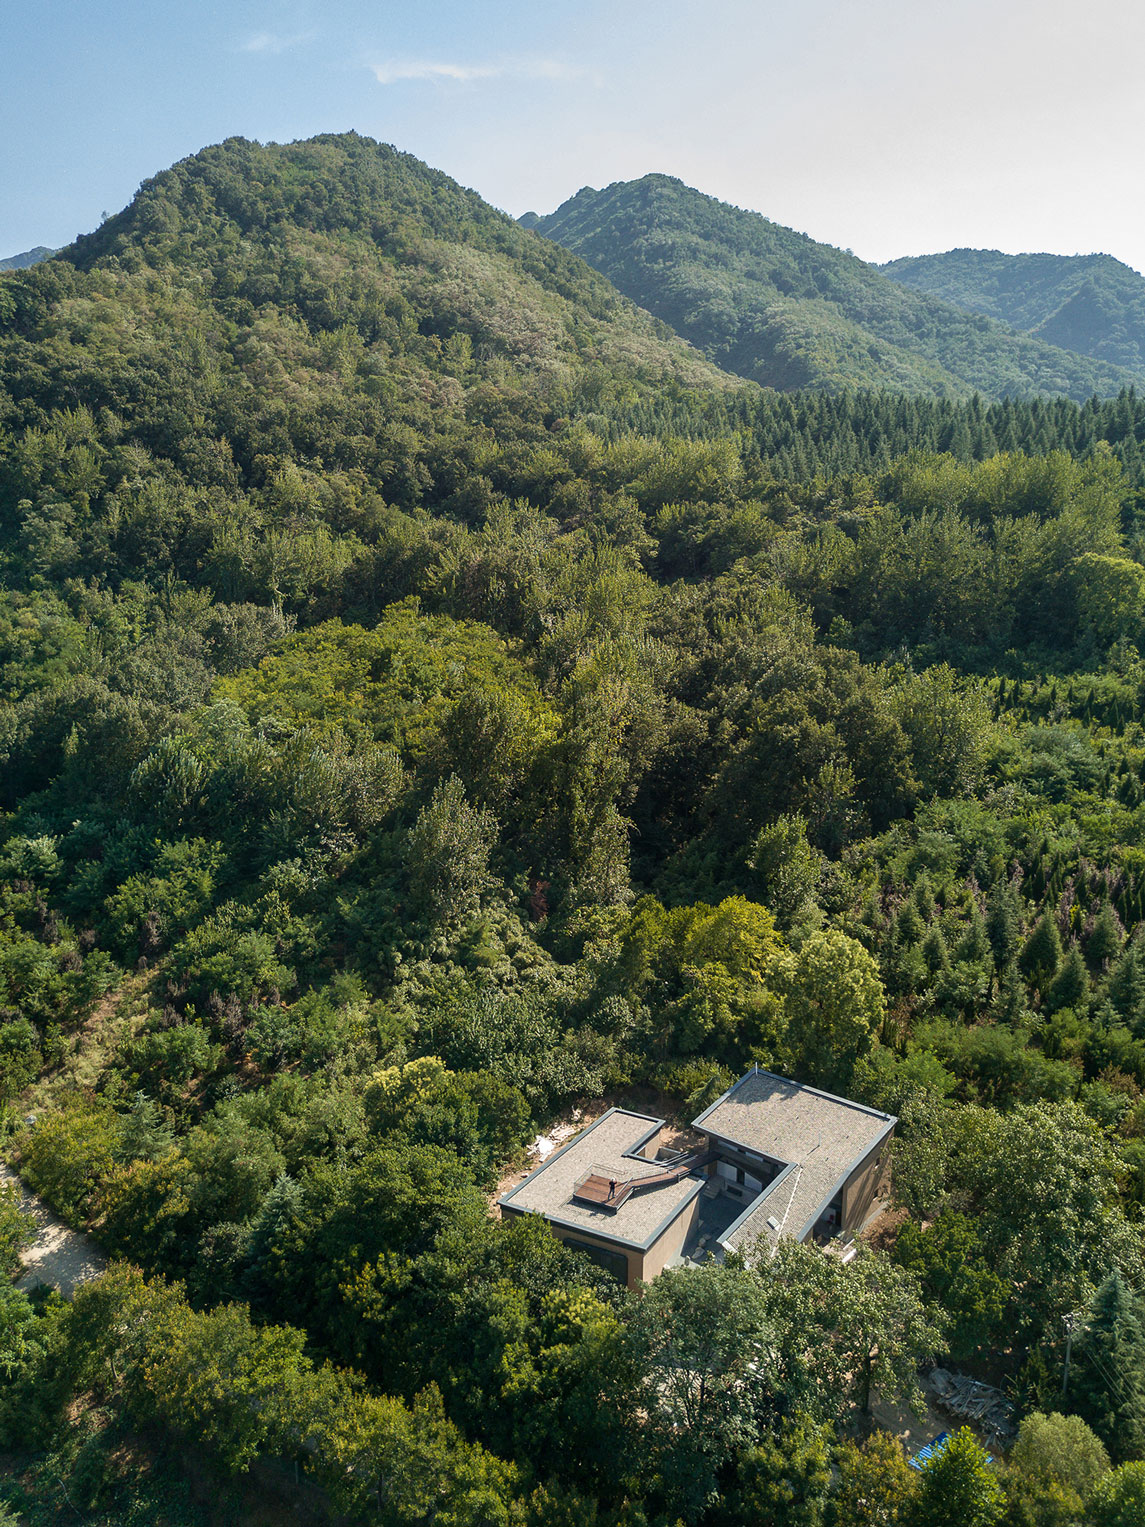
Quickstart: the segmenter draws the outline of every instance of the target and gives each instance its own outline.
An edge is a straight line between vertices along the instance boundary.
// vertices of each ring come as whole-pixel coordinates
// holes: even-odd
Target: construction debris
[[[941,1368],[936,1368],[929,1374],[927,1382],[939,1407],[953,1415],[973,1423],[987,1433],[1004,1441],[1014,1436],[1016,1429],[1013,1420],[1013,1407],[999,1388]]]

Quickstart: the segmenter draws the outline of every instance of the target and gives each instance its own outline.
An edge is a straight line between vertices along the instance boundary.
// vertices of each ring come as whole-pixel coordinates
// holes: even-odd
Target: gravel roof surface
[[[663,1120],[615,1108],[571,1141],[499,1201],[513,1209],[531,1211],[606,1238],[644,1246],[665,1221],[675,1218],[702,1186],[702,1178],[691,1175],[664,1186],[636,1193],[614,1211],[577,1202],[571,1197],[574,1183],[591,1170],[620,1181],[639,1176],[655,1176],[665,1168],[660,1163],[624,1155],[662,1125]]]
[[[784,1233],[798,1236],[844,1175],[887,1133],[894,1122],[893,1117],[844,1099],[833,1097],[767,1072],[751,1072],[695,1121],[695,1127],[781,1162],[793,1163],[796,1170],[779,1177],[760,1197],[750,1215],[723,1242],[738,1247],[765,1232],[767,1218],[774,1217],[783,1225]]]

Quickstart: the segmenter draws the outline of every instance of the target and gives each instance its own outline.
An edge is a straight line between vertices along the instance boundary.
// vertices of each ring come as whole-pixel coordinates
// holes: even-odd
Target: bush
[[[76,1098],[58,1111],[45,1117],[17,1140],[23,1173],[35,1191],[42,1195],[69,1223],[80,1227],[90,1214],[94,1198],[114,1164],[120,1140],[120,1120],[109,1105],[96,1099]]]
[[[1109,1469],[1109,1457],[1103,1444],[1080,1417],[1052,1413],[1048,1415],[1034,1411],[1022,1421],[1018,1437],[1008,1457],[1012,1465],[1039,1480],[1052,1480],[1068,1487],[1084,1497]]]
[[[1093,1527],[1140,1527],[1145,1520],[1145,1462],[1129,1462],[1107,1474],[1098,1484],[1088,1502],[1088,1515]]]

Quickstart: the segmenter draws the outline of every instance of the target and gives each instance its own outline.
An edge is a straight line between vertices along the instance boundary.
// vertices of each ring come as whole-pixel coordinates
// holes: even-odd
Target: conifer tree
[[[958,959],[982,965],[991,959],[992,951],[984,920],[980,912],[975,908],[969,925],[959,944],[957,952]]]
[[[1145,1449],[1145,1332],[1142,1328],[1139,1305],[1118,1270],[1107,1275],[1091,1304],[1085,1329],[1074,1344],[1074,1365],[1068,1394],[1073,1406],[1105,1444],[1115,1463],[1140,1456]]]
[[[1072,943],[1065,960],[1051,984],[1047,993],[1047,1002],[1051,1012],[1066,1007],[1076,1007],[1083,1002],[1088,990],[1089,982],[1087,969],[1080,949],[1076,943]]]
[[[935,899],[928,873],[924,870],[919,876],[913,888],[913,901],[924,921],[928,922],[933,918],[935,911]]]
[[[1024,974],[1044,993],[1059,970],[1062,959],[1062,946],[1056,923],[1048,911],[1042,914],[1024,945],[1019,960],[1019,965]]]
[[[924,934],[925,926],[913,899],[908,899],[900,909],[896,920],[898,934],[904,947],[912,948],[918,944]]]
[[[1145,997],[1145,961],[1141,960],[1140,941],[1134,938],[1123,950],[1110,975],[1107,990],[1108,998],[1121,1019],[1131,1024],[1141,1012]]]
[[[998,970],[1004,969],[1015,956],[1019,947],[1021,927],[1021,907],[1019,895],[1011,882],[1001,879],[992,888],[988,898],[986,918],[986,929]]]
[[[922,955],[932,976],[949,968],[949,952],[941,929],[937,924],[931,926],[922,945]]]
[[[992,1015],[996,1021],[1015,1028],[1028,1017],[1029,1011],[1024,984],[1021,979],[1016,963],[1011,962],[1002,973],[999,979],[997,998],[992,1008]]]

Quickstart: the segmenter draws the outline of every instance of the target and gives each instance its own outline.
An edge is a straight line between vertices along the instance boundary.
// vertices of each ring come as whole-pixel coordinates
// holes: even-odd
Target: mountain
[[[861,386],[953,396],[1105,395],[1145,378],[1145,372],[1078,355],[1023,334],[994,319],[910,289],[852,255],[703,194],[666,175],[651,175],[599,191],[586,187],[551,214],[530,221],[535,231],[584,257],[632,299],[669,324],[723,368],[778,389]]]
[[[5,258],[0,258],[0,271],[27,269],[51,257],[56,251],[45,246],[37,246],[33,249]]]
[[[202,1522],[175,1466],[189,1440],[224,1521],[323,1516],[364,1527],[757,1522],[793,1452],[824,1509],[785,1519],[860,1522],[855,1470],[822,1471],[862,1422],[869,1376],[897,1407],[937,1346],[1017,1369],[1057,1340],[1061,1314],[1140,1245],[1145,673],[1145,398],[984,400],[848,390],[784,393],[729,380],[582,262],[411,158],[351,135],[277,147],[230,140],[155,177],[117,218],[51,260],[0,276],[0,1093],[6,1154],[32,1191],[115,1263],[71,1301],[32,1298],[13,1284],[26,1224],[13,1192],[0,1194],[2,1490],[32,1523],[59,1520],[58,1500],[99,1502],[104,1522]],[[494,1218],[489,1199],[543,1131],[572,1129],[605,1098],[687,1119],[757,1061],[904,1121],[894,1262],[873,1246],[849,1267],[792,1237],[839,1217],[781,1198],[757,1267],[706,1264],[630,1292],[624,1247],[590,1259],[534,1216]],[[763,1338],[800,1358],[766,1365],[767,1407],[737,1383],[681,1426],[679,1364]],[[590,1164],[652,1136],[622,1107],[579,1135]],[[733,1192],[689,1231],[689,1257],[743,1216]],[[882,1493],[888,1518],[918,1521],[906,1466]],[[953,1254],[966,1273],[948,1323],[933,1285]],[[792,1150],[831,1199],[811,1120]],[[825,1323],[807,1285],[871,1321]],[[923,1230],[934,1204],[965,1202],[975,1217]],[[1109,1440],[1145,1454],[1125,1424]]]
[[[997,251],[962,248],[939,254],[898,259],[878,267],[886,275],[905,286],[988,315],[1054,345],[1140,372],[1145,370],[1145,277],[1107,254],[1064,256],[1042,253],[1007,255]]]
[[[23,557],[41,530],[20,522],[19,503],[44,501],[49,520],[76,501],[42,547],[45,570],[116,565],[92,516],[131,483],[150,484],[131,513],[188,577],[199,578],[249,505],[243,495],[259,495],[241,563],[281,519],[273,485],[281,473],[302,470],[306,483],[291,494],[293,524],[312,525],[317,501],[343,495],[344,556],[353,557],[367,530],[348,505],[370,498],[407,509],[448,504],[460,514],[477,514],[493,493],[489,478],[499,439],[540,441],[575,417],[629,418],[635,408],[663,412],[696,389],[710,401],[745,390],[575,255],[536,237],[443,174],[391,148],[350,133],[279,146],[232,139],[200,152],[144,183],[130,205],[48,261],[0,276],[0,392],[11,431],[64,429],[86,462],[80,487],[51,490],[0,451],[0,567],[8,548]],[[205,542],[187,527],[206,513],[213,523]],[[167,507],[142,506],[154,491]]]
[[[316,335],[355,326],[363,344],[403,358],[399,371],[424,368],[471,384],[478,376],[538,389],[571,384],[589,369],[605,367],[614,375],[724,387],[732,383],[662,324],[640,311],[581,259],[533,238],[477,195],[411,156],[352,133],[281,145],[234,139],[204,150],[143,184],[130,206],[62,252],[60,259],[80,271],[162,269],[170,272],[196,304],[216,308],[242,324],[271,310],[301,321]]]

